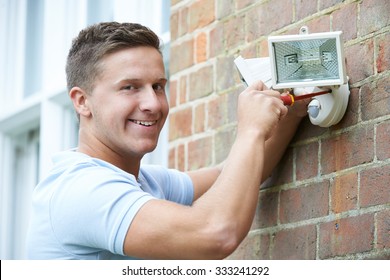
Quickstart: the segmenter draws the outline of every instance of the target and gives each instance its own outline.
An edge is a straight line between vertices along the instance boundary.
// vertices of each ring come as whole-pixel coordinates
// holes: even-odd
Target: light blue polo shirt
[[[123,250],[124,241],[130,224],[140,208],[148,201],[152,199],[163,199],[186,205],[191,205],[193,198],[193,185],[189,176],[184,173],[159,166],[147,165],[141,167],[138,180],[132,175],[109,163],[75,151],[66,151],[57,154],[53,157],[54,167],[46,178],[35,187],[33,195],[33,208],[27,240],[27,253],[29,259],[126,259]]]

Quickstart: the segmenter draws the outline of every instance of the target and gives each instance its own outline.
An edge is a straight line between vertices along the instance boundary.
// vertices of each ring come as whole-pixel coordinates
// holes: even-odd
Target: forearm
[[[290,113],[289,115],[280,122],[274,134],[271,138],[266,141],[265,148],[265,161],[262,178],[262,182],[266,180],[270,176],[284,154],[300,123],[303,118]]]
[[[205,193],[215,182],[219,176],[223,168],[224,164],[224,162],[221,163],[215,166],[207,167],[192,171],[188,171],[187,173],[190,177],[193,183],[194,187],[194,196],[193,201],[195,201]]]
[[[226,231],[232,230],[232,233],[238,241],[244,238],[250,228],[258,199],[258,195],[264,161],[264,140],[260,140],[249,137],[243,137],[236,140],[220,174],[212,187],[194,203],[193,207],[201,210],[205,215],[204,219],[208,220],[212,224],[218,224],[222,227],[226,227]]]

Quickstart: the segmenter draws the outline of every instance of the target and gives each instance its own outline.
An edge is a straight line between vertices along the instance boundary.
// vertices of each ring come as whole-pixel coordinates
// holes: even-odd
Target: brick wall
[[[170,71],[171,75],[170,155],[170,166],[184,171],[214,164],[225,158],[234,139],[236,119],[235,112],[238,93],[243,89],[232,61],[239,54],[246,58],[268,56],[267,36],[271,34],[296,34],[302,25],[307,25],[311,33],[340,30],[344,32],[347,73],[350,78],[351,93],[346,115],[340,123],[330,128],[322,128],[312,125],[307,118],[303,121],[283,159],[271,178],[261,187],[257,212],[250,232],[238,250],[232,255],[231,259],[326,259],[330,258],[355,259],[390,259],[390,36],[390,1],[386,0],[317,0],[171,0],[171,54]]]

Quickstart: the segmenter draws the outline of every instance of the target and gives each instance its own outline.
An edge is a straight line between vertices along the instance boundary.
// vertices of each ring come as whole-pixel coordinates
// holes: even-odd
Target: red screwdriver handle
[[[294,104],[295,100],[293,95],[292,94],[288,94],[286,95],[280,96],[281,100],[283,101],[284,105],[288,106],[292,106]]]

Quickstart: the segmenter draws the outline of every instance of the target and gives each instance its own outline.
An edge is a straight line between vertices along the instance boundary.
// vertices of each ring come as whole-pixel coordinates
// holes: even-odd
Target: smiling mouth
[[[136,124],[148,127],[153,125],[157,123],[157,120],[153,121],[142,121],[129,119],[131,120],[128,120]]]

